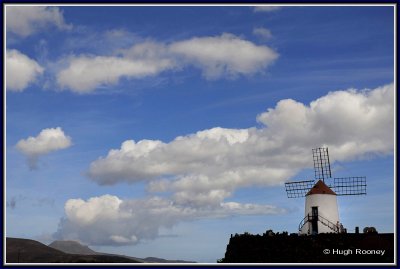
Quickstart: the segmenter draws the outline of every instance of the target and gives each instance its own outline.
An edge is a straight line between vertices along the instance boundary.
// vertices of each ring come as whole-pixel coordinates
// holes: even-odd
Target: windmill
[[[305,202],[305,216],[299,225],[299,234],[305,234],[332,233],[340,233],[346,231],[339,221],[339,215],[337,203],[337,196],[356,195],[366,195],[366,176],[356,177],[333,178],[333,186],[329,157],[328,148],[321,148],[312,149],[315,179],[284,183],[288,198],[293,198],[306,197]]]

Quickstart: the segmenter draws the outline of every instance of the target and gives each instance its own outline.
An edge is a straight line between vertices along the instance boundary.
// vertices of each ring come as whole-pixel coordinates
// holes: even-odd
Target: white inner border
[[[63,265],[75,265],[84,266],[89,265],[138,266],[169,266],[173,265],[188,266],[197,266],[206,265],[223,266],[242,265],[253,266],[295,265],[299,266],[304,265],[350,265],[354,266],[359,265],[373,265],[377,266],[392,265],[397,265],[397,224],[396,220],[397,206],[397,183],[395,179],[397,178],[397,171],[396,167],[397,159],[397,105],[396,107],[397,93],[397,68],[396,64],[397,56],[397,23],[397,4],[394,3],[342,4],[276,4],[223,4],[149,4],[73,4],[11,4],[3,3],[3,48],[3,71],[3,118],[4,122],[3,129],[3,180],[3,265],[50,265],[54,266]],[[340,6],[389,6],[393,7],[394,17],[394,37],[393,41],[394,45],[393,49],[394,55],[394,72],[393,76],[394,88],[394,131],[394,164],[393,168],[394,174],[394,191],[393,195],[394,201],[394,217],[393,221],[394,229],[394,263],[220,263],[146,263],[142,264],[128,263],[90,263],[86,264],[80,263],[6,263],[6,233],[7,229],[6,212],[6,174],[6,156],[5,152],[6,146],[6,93],[6,68],[5,64],[6,54],[6,42],[7,38],[6,29],[6,11],[8,6],[49,6],[53,7],[72,6],[127,6],[150,7],[158,6],[167,7],[176,7],[180,6],[201,7],[205,6],[212,7],[219,7],[223,6],[234,7],[248,7],[267,6],[286,7],[309,6],[325,7]]]

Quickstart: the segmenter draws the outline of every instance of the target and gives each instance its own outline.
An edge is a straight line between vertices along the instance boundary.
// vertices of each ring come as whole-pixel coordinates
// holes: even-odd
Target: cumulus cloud
[[[267,126],[269,130],[280,136],[279,140],[289,145],[301,144],[310,147],[316,143],[328,145],[333,160],[349,160],[360,157],[366,154],[385,154],[393,152],[394,112],[394,85],[390,84],[373,90],[366,90],[358,91],[354,89],[333,92],[312,102],[308,106],[290,99],[280,101],[274,109],[270,109],[266,112],[258,115],[257,120]]]
[[[179,71],[190,65],[200,68],[204,76],[208,79],[214,79],[222,77],[234,77],[240,75],[249,75],[259,72],[263,72],[279,55],[267,46],[260,46],[231,34],[223,34],[215,37],[198,37],[168,44],[160,42],[146,41],[135,45],[128,49],[119,50],[119,56],[98,56],[88,55],[72,56],[64,60],[65,65],[57,75],[57,81],[60,86],[80,93],[90,92],[101,86],[116,84],[122,77],[134,79],[157,75],[162,72],[169,70]]]
[[[47,154],[51,152],[56,151],[70,147],[72,143],[70,137],[65,135],[63,131],[60,127],[52,128],[44,129],[35,137],[28,137],[30,138],[20,140],[16,145],[16,148],[25,155],[26,155],[28,159],[28,163],[31,169],[35,169],[37,166],[37,161],[39,156]]]
[[[255,7],[254,8],[254,12],[271,12],[276,11],[282,8],[281,6],[257,6]]]
[[[271,38],[272,36],[272,35],[271,31],[266,28],[262,27],[258,27],[253,29],[253,34],[264,40],[267,40]]]
[[[25,37],[30,35],[40,30],[45,29],[50,26],[53,25],[62,30],[71,29],[71,25],[65,23],[62,11],[57,7],[33,6],[6,6],[6,27],[7,31],[11,32],[20,36]]]
[[[88,175],[99,184],[113,184],[123,181],[132,183],[144,180],[150,181],[149,191],[174,191],[176,203],[218,203],[228,196],[238,187],[257,185],[279,185],[304,168],[313,166],[309,157],[311,148],[324,145],[329,147],[332,160],[350,160],[370,154],[388,154],[393,152],[393,98],[394,92],[393,83],[376,89],[359,91],[354,89],[332,92],[306,105],[291,99],[282,100],[276,106],[257,116],[257,121],[263,125],[259,128],[235,129],[215,128],[176,138],[168,143],[156,140],[142,140],[137,142],[130,140],[123,142],[120,149],[111,149],[106,157],[102,157],[91,163]]]
[[[160,59],[156,60],[146,59],[137,59],[133,60],[120,57],[86,56],[70,57],[68,67],[59,72],[57,76],[58,84],[62,87],[67,87],[76,92],[81,93],[86,93],[91,91],[100,86],[105,85],[116,84],[121,77],[140,78],[147,76],[155,75],[163,71],[173,67],[173,65],[171,61],[167,59]]]
[[[44,69],[34,60],[14,49],[10,50],[7,49],[6,54],[6,89],[12,91],[23,91],[28,85],[36,80],[38,76],[42,74]]]
[[[263,214],[275,214],[284,213],[283,209],[272,206],[251,204],[241,204],[233,202],[222,203],[214,207],[202,207],[202,208],[179,205],[170,200],[165,198],[155,197],[137,200],[122,200],[116,196],[108,195],[90,198],[86,201],[81,199],[71,199],[66,202],[65,207],[66,218],[62,219],[55,237],[63,239],[78,240],[93,245],[129,245],[136,244],[144,240],[148,240],[153,239],[159,235],[160,228],[170,228],[174,225],[182,221],[187,221],[205,218],[220,218],[240,214],[244,215]]]
[[[277,58],[278,54],[267,46],[258,46],[249,41],[240,38],[231,34],[224,33],[220,36],[212,37],[193,38],[188,40],[177,42],[171,45],[171,51],[180,55],[191,64],[197,66],[203,71],[203,75],[209,79],[215,79],[225,75],[226,76],[246,75],[256,73],[265,68]]]

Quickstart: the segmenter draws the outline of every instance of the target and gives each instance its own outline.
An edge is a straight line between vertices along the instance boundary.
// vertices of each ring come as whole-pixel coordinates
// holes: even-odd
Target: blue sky
[[[340,220],[351,231],[356,227],[375,226],[379,232],[394,232],[394,210],[394,6],[287,6],[275,9],[264,9],[247,6],[156,7],[120,6],[111,7],[77,6],[43,7],[7,6],[6,71],[6,197],[7,236],[30,238],[49,243],[55,239],[77,239],[97,250],[142,257],[152,256],[212,263],[223,256],[231,233],[262,233],[267,230],[296,232],[304,213],[304,200],[286,199],[283,182],[313,178],[311,148],[328,145],[334,176],[367,176],[368,196],[338,197]]]

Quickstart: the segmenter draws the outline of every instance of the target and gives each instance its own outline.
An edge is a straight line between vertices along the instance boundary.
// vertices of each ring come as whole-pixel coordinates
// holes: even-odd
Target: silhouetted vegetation
[[[220,263],[394,263],[394,234],[378,234],[375,228],[375,232],[366,232],[363,234],[321,234],[310,236],[300,235],[293,233],[289,235],[288,232],[274,233],[271,229],[260,235],[253,235],[248,233],[231,235],[224,258],[216,261]],[[368,254],[356,253],[356,249],[367,250],[385,250],[384,254]]]
[[[364,233],[369,234],[376,234],[378,233],[375,227],[365,227],[363,230]]]

